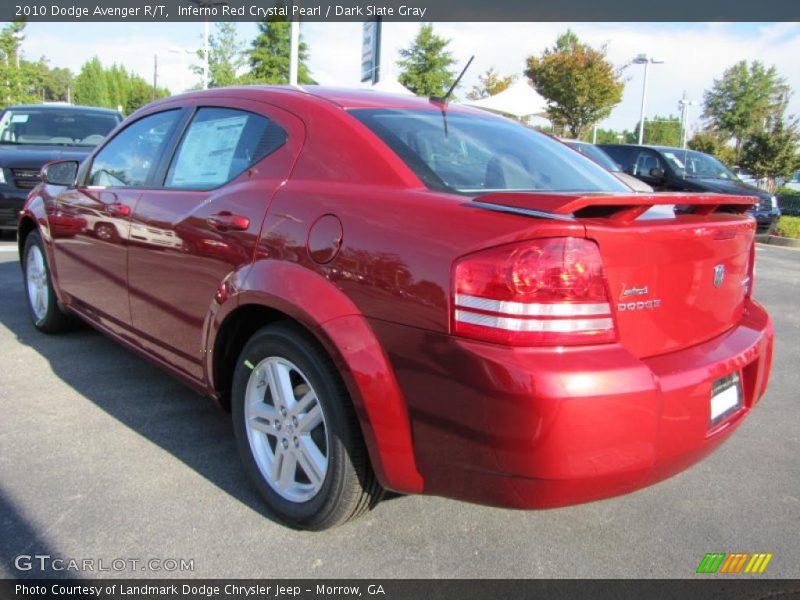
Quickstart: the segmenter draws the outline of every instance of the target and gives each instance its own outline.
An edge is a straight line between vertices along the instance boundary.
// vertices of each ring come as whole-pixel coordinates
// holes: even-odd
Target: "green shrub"
[[[792,216],[781,216],[777,228],[777,234],[786,237],[800,239],[800,217]]]

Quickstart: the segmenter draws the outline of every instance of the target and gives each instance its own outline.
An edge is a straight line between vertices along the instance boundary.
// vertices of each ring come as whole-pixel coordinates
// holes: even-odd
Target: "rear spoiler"
[[[626,222],[634,220],[652,207],[658,205],[678,205],[681,211],[701,215],[706,215],[716,212],[743,213],[758,203],[756,197],[720,194],[667,193],[651,194],[584,194],[568,193],[494,192],[473,198],[472,203],[486,209],[560,220],[570,220],[581,217],[606,217],[613,221]]]

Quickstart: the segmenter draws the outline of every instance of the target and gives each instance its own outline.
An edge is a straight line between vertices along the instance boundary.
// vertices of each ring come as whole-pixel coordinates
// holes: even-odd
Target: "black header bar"
[[[476,0],[412,0],[367,2],[356,0],[302,0],[294,3],[270,0],[123,0],[3,0],[0,4],[0,20],[9,21],[23,19],[30,22],[117,21],[145,22],[210,21],[258,21],[277,16],[285,19],[325,22],[363,21],[380,17],[385,21],[442,22],[692,22],[800,21],[800,2],[783,0],[671,0],[663,2],[643,2],[639,0]]]

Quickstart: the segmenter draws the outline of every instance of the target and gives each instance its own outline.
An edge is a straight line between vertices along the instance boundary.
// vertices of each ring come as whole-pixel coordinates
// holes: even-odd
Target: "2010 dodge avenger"
[[[384,491],[433,494],[505,507],[536,508],[560,506],[630,492],[683,470],[721,445],[762,397],[769,378],[773,333],[770,317],[753,298],[754,237],[753,198],[715,194],[637,194],[603,168],[555,140],[512,121],[433,100],[322,88],[250,87],[199,92],[159,101],[130,116],[84,163],[63,161],[47,164],[19,219],[19,246],[30,313],[37,328],[48,333],[63,330],[76,315],[230,409],[242,461],[273,514],[291,526],[319,530],[342,523],[372,507]]]

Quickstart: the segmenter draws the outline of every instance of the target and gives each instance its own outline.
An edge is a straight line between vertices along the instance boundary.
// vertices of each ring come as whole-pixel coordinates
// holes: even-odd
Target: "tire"
[[[68,329],[72,322],[71,318],[63,312],[59,306],[54,290],[50,271],[41,237],[37,231],[33,231],[26,237],[22,264],[26,302],[34,325],[37,329],[45,333],[56,333]]]
[[[119,242],[119,235],[115,225],[108,223],[97,223],[94,228],[95,237],[101,240],[113,243]]]
[[[233,423],[239,452],[247,473],[266,502],[270,512],[283,523],[297,529],[322,530],[338,526],[366,512],[378,502],[382,491],[374,476],[353,407],[344,385],[331,360],[317,342],[301,329],[291,324],[280,323],[263,328],[254,334],[242,351],[235,368],[232,390]]]

